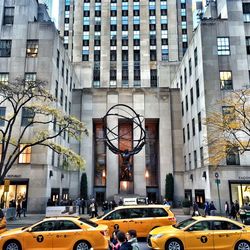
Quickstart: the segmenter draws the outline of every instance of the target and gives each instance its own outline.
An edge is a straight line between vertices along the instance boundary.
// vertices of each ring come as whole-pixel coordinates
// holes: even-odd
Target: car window
[[[200,221],[198,222],[193,225],[189,227],[188,231],[206,231],[211,229],[210,222],[208,221]]]
[[[37,225],[32,228],[32,232],[45,231],[53,231],[55,228],[55,221],[46,221],[44,222],[43,222]]]
[[[71,230],[80,229],[80,227],[73,222],[69,220],[62,220],[58,221],[58,222],[56,226],[56,230]]]
[[[178,229],[182,229],[188,226],[189,224],[190,226],[193,222],[197,221],[195,220],[191,218],[180,222],[173,226]]]
[[[237,230],[241,229],[241,227],[233,223],[225,221],[214,221],[213,224],[213,230]]]
[[[149,208],[149,212],[148,216],[151,217],[167,217],[168,215],[167,211],[166,211],[162,208]]]
[[[144,209],[138,208],[131,208],[133,209],[129,209],[129,218],[140,218],[145,216],[143,216],[144,214]]]
[[[121,210],[117,210],[110,214],[103,219],[107,220],[111,220],[124,219],[129,219],[129,216],[128,209],[119,209]]]
[[[98,227],[98,224],[87,219],[83,218],[79,218],[78,220],[92,227]]]

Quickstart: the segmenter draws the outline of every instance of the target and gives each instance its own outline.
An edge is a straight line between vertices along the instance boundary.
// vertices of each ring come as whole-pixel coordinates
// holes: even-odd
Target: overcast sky
[[[57,29],[58,27],[58,23],[59,7],[59,0],[52,0],[52,15],[53,21],[55,22]]]

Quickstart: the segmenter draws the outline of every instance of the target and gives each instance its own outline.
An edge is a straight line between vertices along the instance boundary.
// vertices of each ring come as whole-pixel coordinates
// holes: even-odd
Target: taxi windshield
[[[81,218],[79,218],[80,221],[92,227],[98,227],[98,224],[87,219]]]
[[[194,222],[195,222],[195,220],[191,218],[180,222],[173,226],[174,227],[178,229],[182,229],[191,224]]]

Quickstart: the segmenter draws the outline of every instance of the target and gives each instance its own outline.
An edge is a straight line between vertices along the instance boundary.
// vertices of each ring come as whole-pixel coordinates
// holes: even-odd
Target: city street
[[[17,219],[17,220],[9,222],[7,227],[9,230],[12,229],[20,227],[26,226],[33,224],[37,221],[38,221],[44,217],[42,216],[36,216],[32,215],[32,218],[29,218],[29,214],[26,218]],[[147,247],[146,239],[139,239],[139,243],[140,247],[141,250],[146,250],[151,249]],[[187,218],[189,216],[181,215],[176,215],[177,221],[181,221]],[[36,221],[33,220],[36,219]],[[30,221],[30,224],[29,223]]]

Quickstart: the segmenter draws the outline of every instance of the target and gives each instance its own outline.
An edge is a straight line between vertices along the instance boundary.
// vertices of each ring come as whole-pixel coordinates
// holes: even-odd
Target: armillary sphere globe
[[[127,105],[123,104],[118,104],[111,107],[103,118],[104,122],[104,138],[108,147],[113,153],[121,155],[123,159],[123,163],[128,163],[131,156],[135,154],[139,153],[145,144],[145,140],[146,134],[143,125],[144,118],[140,115],[135,112],[132,108]],[[131,131],[124,131],[119,133],[118,129],[118,125],[112,126],[114,119],[121,119],[127,123],[131,124]],[[132,145],[129,147],[124,146],[119,148],[119,142],[124,142],[124,145]]]

